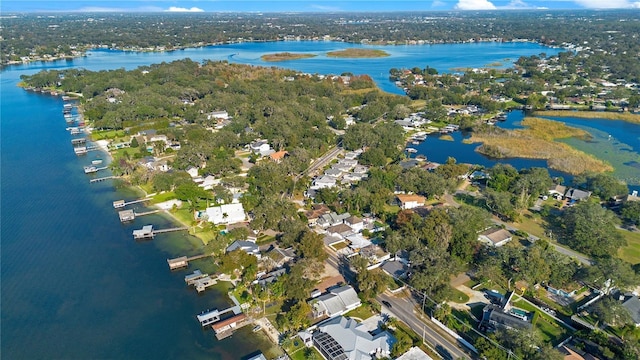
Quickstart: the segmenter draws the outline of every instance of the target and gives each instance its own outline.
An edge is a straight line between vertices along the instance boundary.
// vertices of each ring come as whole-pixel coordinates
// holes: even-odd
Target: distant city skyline
[[[396,1],[358,0],[344,1],[304,0],[293,1],[283,0],[255,0],[251,1],[205,0],[178,1],[174,0],[134,0],[130,1],[116,0],[112,1],[98,0],[77,0],[55,1],[31,0],[3,0],[0,4],[0,14],[4,15],[9,13],[22,12],[182,12],[348,12],[430,11],[463,10],[488,10],[563,9],[640,9],[640,0],[430,0]]]

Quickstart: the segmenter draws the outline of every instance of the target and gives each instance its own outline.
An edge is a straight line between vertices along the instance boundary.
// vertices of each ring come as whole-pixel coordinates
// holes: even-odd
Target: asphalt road
[[[416,316],[413,311],[416,305],[409,297],[399,298],[384,294],[380,294],[377,298],[380,302],[385,301],[392,305],[390,308],[383,305],[384,311],[399,319],[410,327],[420,336],[424,335],[424,340],[429,344],[445,359],[457,360],[458,359],[472,359],[469,355],[458,347],[453,338],[446,337],[430,327],[435,325],[426,323]]]
[[[424,322],[414,314],[413,310],[417,304],[410,297],[399,298],[383,294],[376,297],[381,304],[383,300],[392,305],[390,309],[383,304],[385,311],[405,323],[410,327],[419,335],[424,334],[425,341],[438,351],[443,358],[452,360],[463,359],[471,359],[471,357],[462,350],[453,338],[444,336],[429,326],[435,326],[434,324]],[[349,284],[355,282],[355,275],[336,253],[332,251],[327,251],[328,255],[327,263],[337,269]]]

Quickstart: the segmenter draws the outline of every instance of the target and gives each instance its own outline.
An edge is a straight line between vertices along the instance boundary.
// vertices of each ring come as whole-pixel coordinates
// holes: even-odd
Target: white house
[[[186,171],[192,178],[198,177],[198,168],[191,166],[193,167],[189,167]]]
[[[346,285],[332,290],[327,294],[321,296],[313,300],[314,317],[326,316],[331,317],[339,316],[360,306],[361,302],[354,288],[349,285]]]
[[[266,140],[256,140],[250,144],[250,148],[253,153],[259,154],[263,156],[267,156],[271,154],[273,152],[270,146]]]
[[[370,332],[368,326],[353,319],[344,317],[337,317],[326,321],[318,325],[318,331],[314,332],[312,336],[313,343],[326,359],[363,360],[368,360],[380,358],[388,358],[395,340],[392,335],[385,331],[380,331]]]
[[[311,189],[316,190],[324,188],[330,188],[336,186],[336,179],[332,177],[328,176],[322,176],[320,177],[315,179],[312,183]]]
[[[491,246],[498,247],[502,246],[508,242],[512,240],[512,235],[507,230],[500,228],[493,228],[483,232],[479,235],[478,240]]]
[[[228,120],[229,118],[229,114],[226,112],[228,111],[214,111],[207,114],[207,120],[218,119]]]
[[[232,224],[246,221],[247,218],[243,207],[241,203],[234,203],[230,204],[226,204],[214,207],[209,207],[203,211],[198,211],[195,216],[196,220],[204,219],[217,225],[220,224]]]
[[[405,210],[423,206],[425,205],[426,198],[422,196],[414,194],[397,194],[397,198],[400,203],[401,208]]]

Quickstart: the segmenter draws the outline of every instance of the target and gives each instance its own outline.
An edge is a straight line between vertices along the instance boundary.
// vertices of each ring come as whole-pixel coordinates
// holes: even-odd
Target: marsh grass
[[[468,142],[483,144],[476,150],[486,155],[497,158],[511,158],[518,157],[523,158],[544,159],[548,161],[548,166],[553,169],[576,175],[585,172],[604,172],[614,170],[611,165],[593,156],[573,148],[566,144],[555,141],[556,139],[577,138],[588,140],[591,134],[583,130],[567,126],[561,122],[537,118],[525,118],[521,123],[526,128],[508,131],[496,128],[485,129],[474,133]]]

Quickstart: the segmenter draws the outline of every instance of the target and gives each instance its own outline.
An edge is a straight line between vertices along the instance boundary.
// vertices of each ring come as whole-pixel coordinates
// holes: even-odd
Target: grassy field
[[[470,297],[461,291],[454,288],[453,289],[452,287],[451,292],[450,300],[457,303],[463,304],[468,302]]]
[[[628,245],[618,250],[618,256],[619,258],[632,264],[636,264],[640,263],[640,233],[636,232],[632,232],[625,230],[617,230],[624,236]]]
[[[285,52],[280,53],[266,54],[261,56],[262,61],[275,62],[291,60],[295,60],[315,57],[316,55],[311,54],[293,53]]]
[[[528,303],[522,300],[518,300],[513,305],[521,309],[532,312],[534,311],[538,313],[538,319],[534,327],[534,328],[541,336],[544,341],[554,344],[558,344],[568,336],[568,331],[547,314],[537,309]]]
[[[484,144],[477,150],[482,153],[493,157],[504,158],[516,157],[525,158],[546,159],[550,168],[573,174],[579,174],[585,172],[599,172],[612,171],[613,167],[607,163],[593,156],[577,150],[566,144],[554,141],[554,140],[572,137],[585,138],[590,137],[586,131],[567,126],[559,122],[536,118],[525,118],[521,124],[527,128],[508,131],[501,131],[475,132],[467,142]]]
[[[94,141],[106,139],[112,139],[121,138],[125,136],[126,135],[124,130],[94,130],[91,134],[91,139]]]
[[[328,57],[349,58],[373,58],[386,57],[390,55],[383,50],[373,49],[350,48],[344,50],[328,52],[327,55]]]
[[[534,113],[534,115],[543,116],[570,117],[590,119],[597,119],[620,120],[640,124],[640,115],[633,114],[629,113],[609,112],[593,111],[538,111]]]
[[[363,305],[357,308],[352,310],[344,315],[344,316],[357,318],[361,320],[365,320],[374,315],[369,305],[367,304],[363,304]]]

